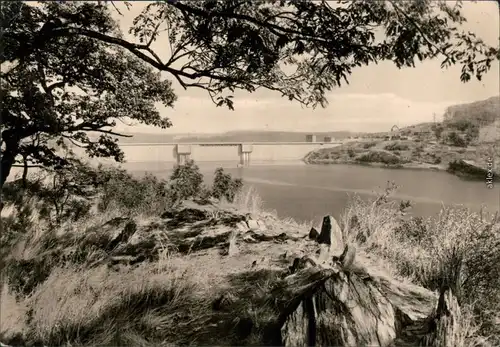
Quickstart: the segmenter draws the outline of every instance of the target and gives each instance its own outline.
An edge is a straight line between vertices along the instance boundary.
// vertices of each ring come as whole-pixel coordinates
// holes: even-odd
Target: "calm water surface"
[[[385,187],[388,181],[393,181],[400,187],[394,195],[395,200],[409,200],[413,202],[412,215],[430,216],[439,212],[443,205],[463,205],[477,211],[483,206],[490,212],[500,211],[500,192],[499,185],[489,190],[483,182],[466,181],[444,172],[421,170],[407,170],[379,168],[351,165],[334,165],[324,166],[292,164],[272,165],[258,165],[245,168],[234,168],[234,163],[228,164],[198,163],[207,180],[212,180],[214,171],[217,166],[225,166],[225,171],[242,178],[247,186],[253,186],[262,198],[266,209],[276,210],[281,217],[291,217],[297,220],[306,221],[320,218],[326,214],[331,214],[338,217],[346,205],[350,197],[356,194],[363,198],[372,198]],[[125,168],[137,174],[142,174],[149,171],[164,179],[171,173],[172,163],[134,162],[124,164]]]

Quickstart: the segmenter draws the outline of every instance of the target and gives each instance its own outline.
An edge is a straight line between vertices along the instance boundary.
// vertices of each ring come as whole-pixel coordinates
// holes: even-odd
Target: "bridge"
[[[208,142],[204,143],[123,143],[119,146],[124,151],[127,162],[152,161],[156,161],[161,160],[181,164],[185,163],[187,159],[197,162],[226,162],[234,160],[235,165],[248,166],[252,163],[260,163],[290,161],[301,161],[308,153],[321,148],[329,148],[339,146],[342,142],[255,142],[251,143],[223,142]]]

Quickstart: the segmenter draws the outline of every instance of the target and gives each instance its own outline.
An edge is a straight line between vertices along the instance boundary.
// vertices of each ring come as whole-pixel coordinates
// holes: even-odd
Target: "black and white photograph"
[[[0,133],[1,137],[0,266],[0,347],[83,347],[270,346],[299,347],[500,347],[500,0],[276,0],[34,1],[4,0],[0,2]]]

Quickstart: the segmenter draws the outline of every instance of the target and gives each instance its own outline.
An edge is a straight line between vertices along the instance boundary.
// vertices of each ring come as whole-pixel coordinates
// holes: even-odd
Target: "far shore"
[[[392,165],[382,163],[374,162],[369,163],[365,162],[348,161],[340,160],[327,160],[318,159],[313,161],[305,162],[308,165],[352,165],[363,166],[384,168],[391,169],[412,169],[440,171],[446,171],[447,169],[445,165],[432,164],[426,163],[408,163]]]
[[[417,170],[424,170],[445,172],[458,177],[471,181],[479,181],[483,180],[486,182],[486,177],[482,179],[476,176],[472,176],[464,173],[455,173],[449,172],[447,167],[442,164],[434,164],[413,162],[401,164],[391,165],[382,163],[374,162],[369,163],[365,162],[348,161],[340,160],[316,159],[316,160],[307,162],[305,161],[307,165],[351,165],[371,167],[390,169]]]

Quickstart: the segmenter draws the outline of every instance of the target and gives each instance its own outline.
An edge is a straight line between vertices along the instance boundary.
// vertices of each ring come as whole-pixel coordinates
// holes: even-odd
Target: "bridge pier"
[[[249,166],[250,164],[250,160],[251,154],[253,150],[253,146],[250,144],[240,144],[240,151],[241,165],[244,166]]]
[[[176,149],[177,157],[177,164],[180,165],[185,165],[188,160],[190,159],[191,151],[191,146],[189,145],[184,145],[178,144]]]
[[[249,166],[250,164],[250,152],[243,152],[241,155],[241,164],[244,166]]]

